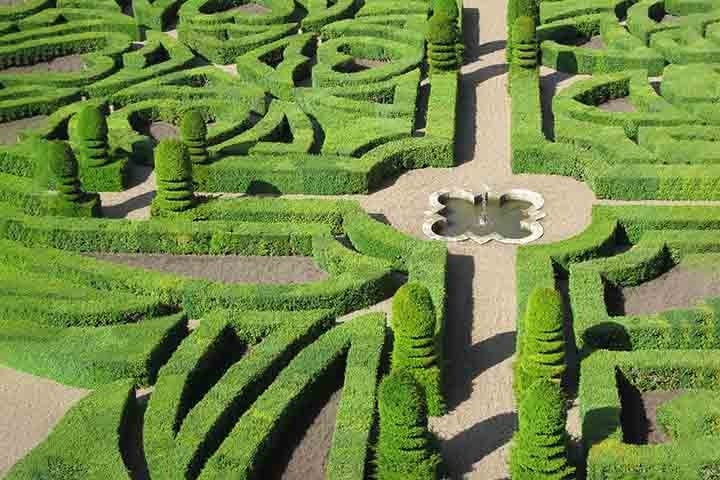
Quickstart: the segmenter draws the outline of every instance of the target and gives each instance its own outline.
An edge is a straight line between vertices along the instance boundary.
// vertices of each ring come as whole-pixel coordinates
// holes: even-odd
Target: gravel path
[[[0,426],[0,477],[4,475],[10,467],[44,439],[70,408],[90,391],[64,386],[55,382],[10,369],[0,365],[0,403],[1,407]]]
[[[92,254],[91,256],[98,259],[141,268],[228,283],[286,284],[315,282],[327,279],[327,273],[320,268],[312,257],[296,256],[249,256],[227,255],[218,256],[208,255],[135,254]]]
[[[517,247],[498,244],[480,246],[465,244],[449,244],[447,339],[449,414],[431,420],[431,428],[439,436],[451,478],[471,478],[495,480],[508,478],[507,460],[509,443],[517,422],[512,390],[512,358],[515,348],[516,300],[515,260]],[[546,201],[545,235],[540,242],[552,242],[570,237],[584,230],[590,224],[590,212],[596,197],[585,184],[566,177],[535,175],[513,175],[511,171],[509,139],[510,121],[510,102],[507,94],[507,66],[505,60],[505,1],[486,2],[466,0],[464,14],[467,63],[462,69],[458,134],[458,155],[461,165],[452,169],[426,169],[407,172],[381,190],[370,195],[355,197],[367,211],[382,215],[393,227],[422,239],[421,228],[430,193],[443,188],[458,187],[479,190],[484,183],[499,191],[515,187],[527,188],[543,194]]]

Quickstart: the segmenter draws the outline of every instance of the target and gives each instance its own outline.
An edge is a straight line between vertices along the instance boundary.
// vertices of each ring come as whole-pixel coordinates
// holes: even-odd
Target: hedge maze
[[[680,0],[623,2],[561,0],[540,2],[536,20],[542,65],[566,74],[587,74],[593,76],[554,93],[552,74],[542,83],[537,70],[517,61],[512,65],[511,92],[513,99],[512,149],[514,170],[518,172],[551,173],[573,176],[587,182],[599,198],[633,200],[652,199],[675,200],[718,200],[720,193],[716,158],[718,153],[717,64],[720,60],[720,12],[717,2]]]
[[[326,468],[326,478],[361,480],[374,474],[378,379],[388,368],[391,347],[384,314],[369,313],[340,324],[337,318],[392,297],[400,279],[423,289],[426,323],[421,343],[432,366],[417,408],[444,409],[440,387],[445,304],[446,251],[443,245],[416,240],[370,218],[356,203],[347,200],[267,198],[253,193],[363,194],[400,171],[424,166],[453,166],[457,71],[448,67],[429,73],[424,35],[432,7],[426,2],[397,3],[386,0],[319,2],[204,0],[28,0],[0,6],[0,122],[6,130],[0,149],[0,356],[2,365],[93,391],[70,410],[47,438],[9,471],[7,479],[176,478],[261,478],[315,401],[342,387]],[[326,279],[304,283],[232,284],[129,267],[92,258],[94,253],[310,256],[327,274]],[[128,190],[134,169],[154,165],[157,191],[149,220],[103,219],[102,193]],[[251,195],[221,198],[205,192],[246,193]],[[437,468],[438,454],[426,453],[431,469]],[[443,44],[444,54],[459,48]]]
[[[720,210],[716,207],[646,206],[595,206],[592,226],[579,236],[559,243],[521,248],[518,259],[519,307],[524,308],[534,287],[541,286],[560,290],[571,313],[570,352],[581,365],[578,397],[582,422],[582,439],[587,455],[587,479],[669,478],[700,479],[711,478],[719,472],[716,450],[708,447],[717,441],[715,401],[701,402],[697,400],[717,396],[720,353],[720,312],[716,290],[708,290],[698,297],[687,296],[685,305],[654,304],[651,299],[672,297],[673,291],[687,292],[693,283],[712,282],[717,272],[720,244]],[[629,302],[633,290],[649,282],[653,287],[643,291],[645,303],[657,307],[638,312]],[[663,286],[657,279],[668,279],[682,271],[696,277]],[[532,334],[533,326],[522,323],[518,325],[521,338]],[[617,307],[618,290],[624,291],[624,308]],[[663,400],[653,414],[652,409],[659,395]],[[665,437],[653,437],[653,429]]]

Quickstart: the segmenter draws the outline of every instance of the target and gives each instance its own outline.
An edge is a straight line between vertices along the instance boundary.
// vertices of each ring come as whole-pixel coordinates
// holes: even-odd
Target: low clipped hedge
[[[17,480],[44,478],[61,478],[71,480],[76,480],[101,477],[113,480],[128,479],[128,473],[119,448],[118,437],[125,434],[129,428],[130,414],[135,400],[132,382],[123,380],[100,387],[83,399],[69,411],[43,442],[11,469],[5,478]]]
[[[344,387],[335,428],[335,432],[343,432],[342,437],[333,437],[327,475],[331,478],[364,478],[371,429],[373,424],[376,382],[384,339],[384,324],[381,314],[370,314],[334,328],[301,352],[294,359],[278,376],[273,384],[261,395],[234,427],[205,466],[198,478],[216,478],[229,475],[239,478],[251,478],[268,458],[295,416],[303,409],[308,397],[319,387],[319,382],[345,361],[345,374]],[[346,448],[346,443],[349,439],[353,440],[352,455]],[[351,406],[357,408],[352,415],[348,410]]]
[[[713,448],[716,437],[704,437],[680,438],[668,443],[653,445],[635,445],[624,442],[621,418],[622,402],[621,395],[635,395],[639,392],[655,390],[718,390],[718,374],[720,366],[720,356],[703,351],[663,350],[662,352],[655,351],[617,352],[603,351],[595,353],[583,362],[580,387],[580,405],[583,422],[583,441],[588,451],[587,470],[588,479],[661,478],[706,479],[718,474],[717,448]]]

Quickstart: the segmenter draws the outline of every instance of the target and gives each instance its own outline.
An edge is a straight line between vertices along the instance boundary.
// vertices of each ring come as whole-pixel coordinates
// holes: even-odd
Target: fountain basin
[[[539,239],[545,231],[539,221],[545,217],[545,213],[540,211],[544,205],[544,199],[540,194],[526,189],[513,189],[498,193],[485,186],[482,191],[478,193],[462,189],[448,189],[435,192],[429,196],[430,209],[425,212],[426,219],[423,225],[423,232],[431,239],[449,242],[457,242],[471,240],[479,244],[484,244],[493,240],[507,244],[525,244]]]

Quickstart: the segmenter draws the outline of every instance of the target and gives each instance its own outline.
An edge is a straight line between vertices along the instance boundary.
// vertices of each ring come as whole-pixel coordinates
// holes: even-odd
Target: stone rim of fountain
[[[539,211],[544,207],[544,198],[538,193],[527,189],[515,188],[500,192],[496,192],[484,184],[481,192],[476,193],[470,190],[457,188],[445,189],[434,192],[429,196],[430,210],[425,211],[426,219],[422,226],[423,233],[431,239],[449,242],[458,242],[472,240],[480,245],[485,244],[493,240],[504,244],[519,245],[526,244],[537,240],[543,236],[544,228],[539,221],[545,217],[547,213]],[[521,226],[530,232],[528,236],[521,238],[508,238],[496,232],[481,236],[470,232],[455,236],[446,236],[436,233],[433,228],[436,223],[448,221],[446,217],[441,214],[447,208],[443,200],[454,198],[465,200],[474,204],[485,201],[490,197],[498,199],[500,203],[509,200],[516,200],[528,202],[533,206],[525,211],[529,218],[520,222]]]

